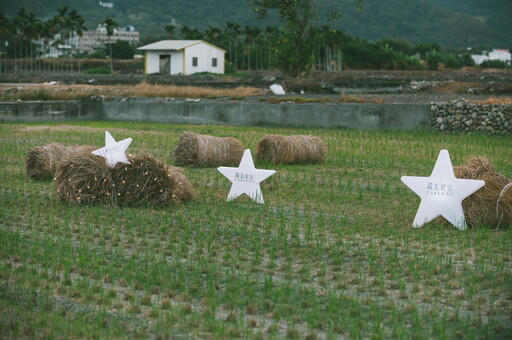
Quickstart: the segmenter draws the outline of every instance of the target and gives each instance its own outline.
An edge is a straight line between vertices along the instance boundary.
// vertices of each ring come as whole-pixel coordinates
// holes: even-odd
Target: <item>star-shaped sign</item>
[[[253,160],[250,149],[246,149],[244,153],[238,168],[232,167],[219,167],[218,171],[228,178],[233,183],[227,198],[228,202],[243,194],[247,195],[259,204],[263,204],[264,202],[260,186],[260,183],[275,173],[275,170],[270,170],[256,169]]]
[[[459,179],[455,177],[449,154],[447,150],[441,150],[439,154],[434,168],[430,177],[401,176],[401,181],[422,198],[422,199],[413,223],[413,227],[418,228],[429,222],[438,216],[442,216],[452,224],[461,230],[466,230],[466,224],[462,204],[462,200],[469,196],[476,191],[485,185],[485,181],[481,180]]]
[[[108,166],[113,167],[119,162],[130,164],[130,163],[125,154],[126,149],[127,149],[132,141],[132,138],[127,138],[117,143],[108,131],[105,131],[105,147],[92,151],[93,154],[104,157]]]

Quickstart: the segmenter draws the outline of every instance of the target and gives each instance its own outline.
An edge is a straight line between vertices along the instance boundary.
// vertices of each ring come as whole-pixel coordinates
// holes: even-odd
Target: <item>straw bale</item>
[[[75,153],[69,157],[64,159],[57,164],[57,168],[54,180],[54,185],[57,191],[57,197],[64,202],[78,204],[105,203],[113,204],[116,194],[111,168],[106,163],[105,158],[85,151]]]
[[[472,226],[483,225],[491,227],[508,226],[512,226],[512,181],[506,177],[496,172],[490,162],[484,157],[471,157],[465,161],[462,165],[453,167],[456,178],[469,179],[477,179],[485,181],[485,186],[480,189],[467,198],[462,202],[467,223]]]
[[[117,204],[125,206],[166,206],[172,203],[179,203],[191,200],[194,196],[194,191],[191,184],[179,168],[168,166],[149,155],[127,155],[130,164],[118,163],[112,168],[107,165],[104,158],[88,152],[81,152],[58,163],[54,183],[57,190],[57,197],[62,201],[75,204],[90,204],[94,203],[111,204]]]
[[[172,167],[168,166],[149,155],[128,155],[129,164],[119,163],[112,169],[118,204],[132,206],[137,205],[145,205],[164,206],[174,203],[179,203],[191,200],[194,196],[194,192],[192,186],[180,168]]]
[[[261,161],[270,161],[273,165],[282,164],[299,164],[324,163],[326,155],[326,148],[323,142],[319,137],[307,135],[294,135],[290,136],[274,135],[268,135],[257,142],[256,160]]]
[[[90,152],[96,149],[92,146],[67,146],[57,143],[52,143],[42,146],[28,149],[26,159],[26,175],[34,179],[41,180],[51,180],[56,172],[56,164],[60,161],[75,153],[80,152],[85,150]]]
[[[237,166],[240,162],[244,152],[243,144],[237,139],[230,137],[223,138],[199,134],[187,131],[183,133],[174,152],[174,161],[176,165],[183,166],[209,167],[226,166]]]

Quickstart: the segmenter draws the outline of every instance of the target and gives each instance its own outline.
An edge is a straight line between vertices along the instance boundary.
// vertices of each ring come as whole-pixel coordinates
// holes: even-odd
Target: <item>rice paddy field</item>
[[[512,333],[512,229],[485,225],[462,231],[438,219],[417,230],[410,227],[421,199],[399,181],[402,175],[429,177],[440,149],[449,150],[453,165],[458,165],[471,155],[487,156],[497,171],[512,179],[512,138],[475,135],[452,135],[429,132],[373,132],[252,127],[196,126],[133,123],[85,122],[62,124],[0,124],[0,339],[34,338],[135,339],[213,338],[400,339],[511,339]],[[266,134],[310,134],[322,138],[328,150],[324,165],[277,165],[256,163],[257,168],[278,170],[261,185],[266,204],[258,205],[245,196],[225,203],[231,183],[214,168],[184,168],[198,195],[192,202],[163,208],[71,205],[59,202],[52,182],[30,180],[25,173],[26,149],[51,143],[104,146],[104,131],[109,130],[116,140],[133,137],[129,152],[135,154],[146,152],[172,165],[173,151],[183,131],[238,139],[251,150]]]

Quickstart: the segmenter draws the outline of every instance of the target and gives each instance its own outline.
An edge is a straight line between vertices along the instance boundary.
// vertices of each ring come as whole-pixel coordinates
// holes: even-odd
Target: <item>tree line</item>
[[[225,27],[218,27],[210,26],[203,31],[187,26],[168,25],[164,27],[167,34],[156,39],[145,39],[144,44],[164,39],[204,40],[226,50],[226,70],[232,72],[236,70],[260,70],[279,69],[295,76],[312,70],[325,71],[341,71],[345,69],[425,70],[427,69],[436,70],[442,67],[451,68],[460,68],[466,66],[475,66],[468,50],[443,49],[438,43],[422,43],[413,45],[403,38],[382,38],[376,42],[372,42],[351,36],[326,24],[311,27],[308,39],[308,54],[300,54],[301,47],[296,46],[296,42],[301,40],[292,41],[284,34],[279,26],[268,26],[264,28],[253,26],[242,26],[236,23],[226,22]]]
[[[51,47],[60,47],[66,51],[65,56],[68,57],[66,63],[45,63],[64,71],[73,71],[73,58],[79,57],[79,49],[78,40],[86,30],[84,18],[77,11],[66,6],[60,6],[52,17],[46,20],[41,20],[32,12],[28,12],[25,8],[21,8],[16,15],[10,18],[0,11],[0,59],[14,58],[14,71],[41,71],[43,66],[42,57],[48,57]],[[102,22],[106,29],[108,36],[112,36],[114,31],[118,26],[112,18],[106,18]],[[80,63],[77,63],[78,73],[80,70]],[[0,72],[3,67],[0,63]],[[4,69],[8,66],[4,64]],[[109,55],[112,56],[112,50]]]
[[[203,30],[188,26],[171,24],[164,26],[165,36],[142,40],[141,45],[164,39],[204,40],[226,50],[226,72],[279,69],[292,76],[298,76],[312,70],[325,71],[339,71],[347,69],[417,70],[447,68],[460,68],[466,66],[475,66],[469,51],[442,48],[438,43],[422,43],[413,45],[403,38],[385,38],[372,42],[348,35],[330,26],[330,21],[324,17],[322,21],[311,0],[283,1],[270,0],[264,1],[253,1],[254,9],[264,20],[268,10],[279,10],[280,24],[263,27],[245,26],[232,22],[226,22],[224,27],[210,26]],[[44,21],[37,18],[35,14],[22,9],[14,17],[9,18],[0,12],[0,58],[14,58],[15,70],[36,71],[41,68],[40,58],[46,54],[51,45],[62,44],[66,41],[76,41],[69,46],[68,57],[79,57],[77,40],[85,30],[85,19],[75,10],[62,5],[56,11],[55,15]],[[110,37],[117,24],[111,18],[106,18],[103,22]],[[116,56],[117,50],[127,46],[109,44],[111,61]],[[61,64],[68,70],[74,71],[72,58],[68,58],[68,63]],[[80,72],[80,62],[75,66]]]

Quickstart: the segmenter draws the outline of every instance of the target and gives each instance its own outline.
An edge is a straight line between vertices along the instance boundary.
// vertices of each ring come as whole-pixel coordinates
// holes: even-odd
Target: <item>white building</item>
[[[104,2],[100,1],[99,4],[101,6],[105,8],[113,9],[112,8],[114,7],[114,3],[110,2]]]
[[[139,32],[135,31],[134,27],[130,25],[124,27],[119,29],[114,29],[112,36],[108,36],[107,31],[104,25],[99,25],[95,31],[84,31],[82,37],[79,38],[79,48],[80,52],[93,53],[94,51],[103,49],[107,43],[121,41],[126,41],[131,44],[135,45],[139,43]]]
[[[511,65],[512,58],[511,54],[509,50],[503,49],[492,49],[494,50],[489,53],[489,59],[492,60],[500,60],[504,62],[509,65]]]
[[[471,56],[474,61],[476,65],[479,65],[485,61],[490,60],[499,60],[504,62],[509,65],[511,65],[512,59],[511,54],[509,50],[503,49],[493,49],[493,51],[489,52],[488,55],[482,54],[484,55],[473,55]]]
[[[489,57],[486,55],[479,55],[473,54],[475,55],[471,55],[471,57],[476,65],[479,65],[485,61],[489,60]]]
[[[213,73],[224,74],[224,60],[226,51],[213,45],[201,40],[164,40],[144,46],[137,49],[145,52],[145,74],[152,74],[156,73],[169,75],[180,74],[187,75],[202,72],[209,72]]]

